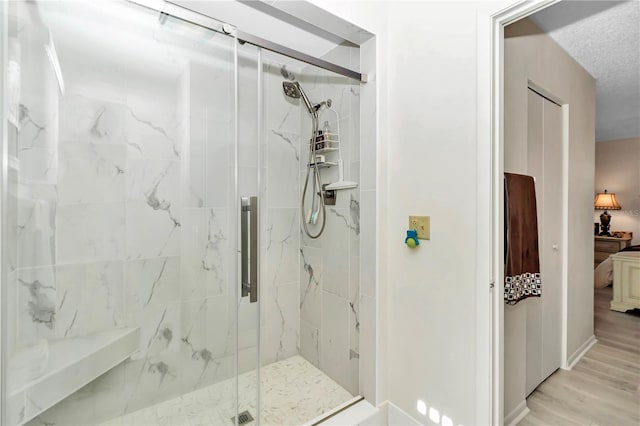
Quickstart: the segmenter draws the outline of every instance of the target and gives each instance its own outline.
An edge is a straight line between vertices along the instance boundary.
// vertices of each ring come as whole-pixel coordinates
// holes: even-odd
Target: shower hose
[[[316,115],[312,115],[312,132],[309,153],[309,158],[307,166],[307,171],[301,201],[301,221],[303,225],[303,229],[305,233],[309,238],[316,239],[321,236],[324,230],[326,222],[326,210],[324,200],[324,193],[320,177],[319,168],[316,159],[316,146],[315,139],[318,129],[318,119]],[[313,164],[314,170],[314,177],[316,186],[319,190],[319,195],[322,214],[322,220],[320,230],[315,234],[313,234],[309,231],[305,213],[305,201],[308,188],[309,180],[311,169],[311,164]],[[318,194],[312,194],[312,198],[318,196]]]

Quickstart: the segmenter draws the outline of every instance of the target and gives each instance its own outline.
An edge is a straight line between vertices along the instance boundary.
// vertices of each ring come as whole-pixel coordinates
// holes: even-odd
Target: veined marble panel
[[[233,89],[234,85],[235,71],[233,65],[233,49],[229,49],[224,46],[219,46],[216,50],[217,61],[209,63],[194,61],[189,62],[190,94],[190,105],[192,112],[199,113],[204,109],[208,109],[211,115],[221,122],[231,122],[235,116],[235,99]]]
[[[261,337],[261,363],[267,364],[287,358],[298,353],[299,347],[299,325],[300,319],[299,298],[300,282],[295,282],[262,290],[262,309],[266,309],[266,324]]]
[[[33,98],[35,99],[25,99],[18,107],[18,118],[19,124],[17,144],[18,153],[27,151],[38,148],[52,150],[56,148],[52,143],[54,140],[51,134],[56,132],[51,126],[56,117],[56,112],[54,109],[47,111],[45,105],[41,105],[42,99]]]
[[[200,208],[202,209],[185,209],[184,229],[182,231],[181,254],[181,291],[183,300],[200,299],[225,293],[230,283],[230,277],[232,272],[230,258],[231,237],[229,230],[228,215],[226,209]]]
[[[124,200],[125,190],[126,150],[123,145],[98,144],[81,142],[62,142],[60,146],[60,159],[58,189],[58,201],[59,205],[86,203],[99,203],[120,202]]]
[[[155,257],[175,256],[180,253],[181,211],[166,200],[160,200],[151,194],[147,201],[128,201],[126,207],[126,259],[130,260]]]
[[[349,207],[351,226],[351,231],[349,235],[349,293],[348,298],[350,310],[349,323],[349,358],[352,364],[351,377],[355,377],[353,386],[357,387],[359,371],[360,335],[360,298],[361,294],[360,287],[360,264],[361,260],[360,253],[360,192],[356,190],[351,190],[349,196]],[[367,232],[374,232],[374,230],[367,230]]]
[[[21,182],[34,182],[55,184],[58,176],[58,151],[54,149],[34,147],[27,149],[19,150],[17,154],[20,166],[20,178]]]
[[[113,262],[81,263],[56,266],[57,291],[56,306],[56,337],[61,338],[79,336],[119,327],[124,325],[123,270],[123,262],[118,260]]]
[[[170,211],[172,207],[180,205],[180,164],[178,161],[159,159],[129,159],[127,163],[127,199],[132,200],[145,200],[148,206],[157,210],[161,210]]]
[[[185,145],[185,153],[183,161],[184,175],[183,189],[185,205],[189,207],[224,207],[229,205],[231,193],[234,166],[233,168],[233,136],[234,124],[232,120],[222,121],[212,112],[205,108],[202,110],[192,111],[189,141]]]
[[[179,162],[167,160],[141,159],[133,159],[128,161],[128,166],[131,171],[127,180],[127,248],[127,259],[134,259],[179,255],[179,249],[181,221],[180,216],[181,212],[179,191],[180,173]]]
[[[359,277],[360,273],[359,269],[360,259],[359,255],[351,255],[350,262],[349,298],[348,300],[350,309],[349,322],[350,359],[359,358],[360,325],[360,281]]]
[[[301,318],[300,325],[300,354],[309,362],[319,368],[320,352],[320,331],[319,326],[312,325]]]
[[[132,312],[150,305],[163,305],[180,300],[180,257],[175,257],[154,258],[129,261],[125,263],[124,275],[126,284],[124,288],[126,310]]]
[[[56,219],[57,262],[62,264],[90,261],[97,261],[111,259],[122,259],[124,252],[125,223],[124,219],[125,207],[124,202],[120,203],[98,204],[78,204],[58,206]]]
[[[126,313],[126,319],[127,325],[137,324],[140,328],[140,344],[138,350],[132,356],[132,360],[138,360],[164,353],[165,352],[171,352],[178,353],[180,345],[181,318],[180,302],[173,302],[165,305],[148,305],[141,309],[135,309]]]
[[[267,198],[268,206],[281,208],[285,207],[298,208],[300,197],[299,183],[300,137],[298,133],[292,133],[274,129],[268,132],[266,136],[267,150],[267,180],[270,191]]]
[[[267,286],[274,287],[278,285],[294,282],[296,282],[300,279],[299,270],[299,212],[297,208],[269,208],[267,211],[267,218],[268,226],[266,230],[267,273],[266,280]]]
[[[27,198],[18,193],[16,219],[16,227],[17,263],[14,267],[28,267],[48,265],[53,265],[56,261],[56,255],[54,241],[57,230],[55,225],[56,217],[56,204],[54,199],[49,198],[50,194],[41,198]]]
[[[258,101],[258,78],[257,69],[258,49],[252,45],[239,46],[238,79],[239,79],[238,90],[238,114],[239,132],[238,136],[239,160],[240,167],[258,167],[258,153],[261,129],[258,126],[258,114],[262,112],[262,108]]]
[[[328,292],[332,293],[346,300],[349,296],[349,240],[351,227],[349,210],[336,208],[327,206],[327,221],[322,238],[323,264],[323,289]]]
[[[178,119],[175,115],[175,109],[169,106],[164,102],[157,102],[129,94],[126,103],[126,109],[124,113],[126,132],[126,138],[124,142],[127,146],[127,154],[129,159],[140,158],[151,158],[177,161],[181,158],[183,148],[177,136]]]
[[[349,363],[349,370],[345,387],[354,393],[359,393],[360,367],[360,323],[361,319],[360,310],[360,295],[358,291],[353,299],[349,299],[349,321],[348,325],[349,351],[348,355]],[[366,349],[375,351],[375,347]],[[375,318],[372,318],[373,321],[375,325]]]
[[[232,302],[232,297],[224,295],[182,303],[181,336],[181,350],[183,354],[183,371],[181,379],[188,383],[189,389],[194,389],[205,383],[212,383],[216,379],[220,380],[220,369],[225,367],[221,359],[232,356],[236,353],[235,306]]]
[[[108,418],[117,415],[123,415],[125,407],[131,396],[133,385],[126,386],[125,373],[126,365],[130,362],[130,359],[116,366],[105,374],[100,376],[90,383],[90,399],[85,403],[93,407],[93,416],[97,419]]]
[[[60,116],[59,120],[60,140],[71,141],[95,142],[124,144],[126,140],[126,119],[127,109],[125,105],[91,99],[80,95],[67,95],[60,101]]]
[[[128,361],[125,365],[125,381],[124,390],[128,396],[124,406],[124,412],[130,412],[165,400],[175,395],[180,388],[181,360],[178,352],[163,351],[138,360]],[[96,395],[98,404],[100,399],[100,395]]]
[[[351,382],[349,352],[349,332],[348,328],[349,318],[349,305],[348,301],[326,291],[323,294],[322,317],[322,323],[320,331],[320,367],[324,372],[346,388],[350,386]],[[356,393],[357,389],[353,389],[352,392]]]
[[[17,326],[16,335],[18,346],[24,345],[37,339],[45,339],[54,337],[56,322],[56,280],[54,266],[44,266],[46,267],[18,269],[15,274],[17,281]]]
[[[300,312],[301,320],[305,321],[310,325],[319,328],[321,324],[322,292],[323,266],[322,249],[304,246],[300,248],[300,279],[301,283],[300,296]],[[305,342],[302,342],[303,347]]]
[[[7,398],[7,413],[6,417],[8,424],[13,425],[18,425],[24,423],[26,412],[26,404],[24,392],[19,392]]]

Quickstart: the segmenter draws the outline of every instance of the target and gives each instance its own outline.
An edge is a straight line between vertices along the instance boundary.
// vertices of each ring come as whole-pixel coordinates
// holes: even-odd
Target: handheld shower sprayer
[[[318,113],[319,109],[326,105],[326,101],[315,105],[311,102],[298,81],[283,81],[283,90],[286,96],[295,99],[302,99],[312,120],[312,132],[309,147],[309,155],[306,169],[307,171],[301,199],[301,215],[304,233],[310,238],[316,239],[323,233],[326,222],[326,210],[324,200],[324,194],[318,162],[316,156],[315,141],[318,131]],[[305,212],[305,202],[312,167],[314,172],[313,183],[312,202],[311,211]],[[316,225],[319,219],[320,211],[322,211],[320,229],[316,234],[312,234],[308,228],[308,224]],[[316,207],[316,197],[319,197],[319,208]]]

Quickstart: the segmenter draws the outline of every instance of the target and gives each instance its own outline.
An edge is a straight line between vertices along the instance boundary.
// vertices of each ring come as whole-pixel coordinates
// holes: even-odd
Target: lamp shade
[[[594,203],[594,208],[601,210],[620,210],[621,207],[616,198],[615,193],[608,193],[605,189],[604,193],[598,193],[595,198]]]

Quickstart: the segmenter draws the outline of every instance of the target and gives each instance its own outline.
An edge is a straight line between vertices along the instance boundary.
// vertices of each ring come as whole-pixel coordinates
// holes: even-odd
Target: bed
[[[623,312],[633,309],[640,309],[640,246],[634,246],[626,249],[609,257],[613,267],[613,299],[610,305],[611,310]]]

